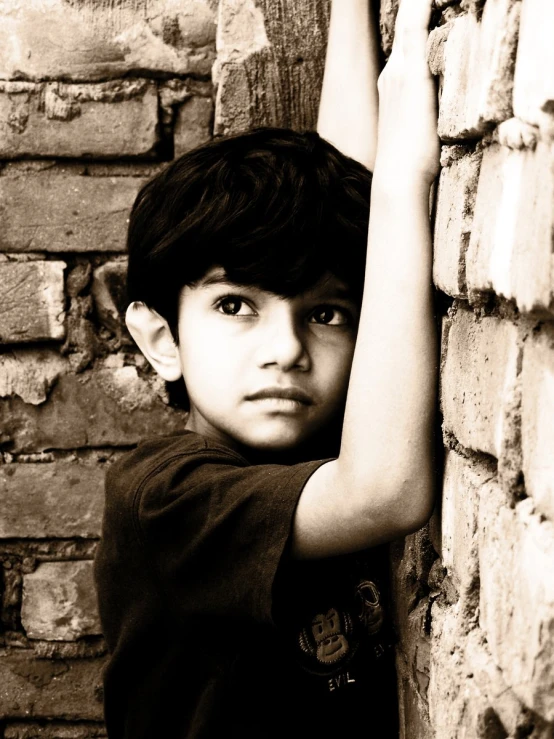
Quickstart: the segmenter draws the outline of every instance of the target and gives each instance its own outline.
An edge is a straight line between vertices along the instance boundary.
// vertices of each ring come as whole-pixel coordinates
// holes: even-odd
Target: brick
[[[409,679],[405,678],[399,681],[400,726],[400,731],[399,736],[403,739],[434,739],[433,731],[429,723],[428,711],[425,703],[418,694],[417,691],[411,683]]]
[[[68,274],[66,280],[66,293],[69,298],[76,298],[84,293],[84,292],[89,285],[92,272],[91,262],[87,261],[85,262],[79,261],[71,270]]]
[[[64,316],[63,272],[66,264],[59,261],[34,261],[23,263],[0,263],[0,342],[9,343],[20,343],[43,340],[62,340],[65,334]]]
[[[299,129],[315,129],[323,72],[326,33],[328,21],[328,5],[316,3],[299,4],[294,7],[288,3],[265,0],[255,3],[251,0],[225,0],[220,5],[217,43],[218,57],[214,72],[217,88],[215,115],[215,133],[219,135],[239,132],[257,126],[281,126]]]
[[[216,101],[214,133],[218,135],[227,135],[241,132],[254,127],[273,126],[291,128],[298,130],[313,130],[316,126],[323,67],[321,62],[308,59],[299,64],[285,60],[267,58],[263,55],[254,54],[241,64],[227,63],[222,66],[220,76]],[[271,95],[265,94],[268,89],[273,90]]]
[[[17,252],[106,252],[119,252],[125,250],[126,234],[129,213],[139,189],[146,180],[139,177],[98,177],[51,174],[47,172],[36,175],[0,177],[0,251]]]
[[[472,739],[488,735],[478,732],[479,719],[489,707],[489,703],[479,690],[473,678],[471,668],[465,661],[465,648],[467,627],[458,605],[445,608],[435,603],[432,609],[431,634],[431,659],[432,665],[429,688],[429,714],[435,737],[454,737],[458,739]]]
[[[430,60],[431,66],[436,69],[442,67],[442,79],[438,127],[439,136],[445,140],[465,139],[479,137],[496,123],[512,117],[513,70],[516,50],[520,3],[515,0],[488,0],[484,7],[481,21],[473,11],[454,19],[443,49],[440,43],[436,50],[441,56],[440,60]],[[443,31],[439,29],[436,33],[443,35]]]
[[[490,454],[500,459],[504,451],[504,442],[512,436],[511,427],[519,419],[512,417],[511,400],[516,383],[519,353],[518,331],[515,325],[505,320],[489,317],[478,319],[469,311],[459,309],[454,317],[448,336],[445,362],[441,378],[441,405],[444,416],[444,427],[465,447]]]
[[[464,459],[450,450],[446,456],[444,475],[442,505],[442,558],[444,564],[460,592],[475,586],[478,575],[477,526],[480,487],[494,474],[490,469]]]
[[[394,32],[399,3],[399,0],[382,0],[380,3],[380,18],[379,23],[380,27],[381,45],[386,56],[390,55],[394,38]]]
[[[514,86],[514,109],[515,115],[529,123],[540,126],[545,133],[551,131],[554,100],[554,47],[552,43],[552,29],[554,25],[554,6],[550,0],[523,0],[522,7]]]
[[[441,170],[437,195],[437,207],[435,219],[433,277],[435,285],[441,290],[454,297],[464,297],[466,293],[465,276],[465,253],[468,246],[473,217],[473,211],[481,157],[480,153],[471,153],[456,158]]]
[[[514,299],[521,311],[543,313],[553,312],[554,268],[552,253],[554,246],[554,145],[539,141],[535,149],[512,149],[495,144],[485,150],[478,186],[473,227],[466,258],[466,271],[469,291],[492,291],[509,299]]]
[[[211,139],[212,134],[214,105],[211,99],[198,96],[192,96],[179,107],[174,126],[174,156],[178,157]]]
[[[10,722],[6,727],[4,734],[4,739],[107,739],[105,727],[100,723],[86,722],[88,723],[50,722],[46,724],[37,722]]]
[[[35,660],[27,650],[21,650],[17,652],[5,652],[0,659],[0,718],[19,718],[29,720],[34,718],[103,721],[102,691],[102,671],[105,661],[97,659],[83,660]]]
[[[139,376],[135,367],[127,366],[118,368],[84,372],[78,376],[68,375],[61,376],[52,391],[47,402],[39,406],[24,404],[18,397],[0,401],[0,427],[2,431],[0,439],[12,452],[36,452],[53,449],[71,449],[112,446],[130,446],[147,437],[176,431],[183,428],[186,415],[172,409],[161,400],[159,394],[164,384],[159,381],[148,382]]]
[[[13,349],[0,354],[0,397],[18,396],[26,403],[37,405],[45,401],[52,386],[59,376],[68,370],[68,364],[66,360],[53,350],[45,349],[40,350],[24,348]]]
[[[499,487],[491,482],[482,489],[479,520],[480,538],[480,623],[495,661],[502,671],[504,680],[523,703],[548,721],[554,720],[554,674],[552,667],[554,652],[554,537],[554,526],[533,513],[533,500],[529,498],[517,504],[514,509],[509,508]]]
[[[407,620],[404,638],[404,657],[407,661],[418,695],[426,699],[429,681],[430,659],[430,642],[427,630],[427,622],[429,610],[428,598],[424,598],[410,612]]]
[[[465,646],[465,658],[480,692],[485,695],[494,709],[507,733],[517,737],[517,730],[520,725],[526,723],[525,709],[515,694],[505,683],[502,672],[492,658],[484,634],[477,627],[469,633]]]
[[[127,306],[126,287],[125,283],[127,270],[127,262],[108,262],[94,271],[93,280],[91,291],[94,301],[96,313],[100,323],[113,333],[120,334],[124,328],[123,319],[124,313]]]
[[[278,0],[224,0],[220,3],[217,34],[218,62],[225,60],[239,61],[253,52],[269,48],[275,56],[297,61],[299,56],[303,58],[320,58],[326,49],[326,40],[330,9],[328,3],[314,4],[297,3],[292,4]]]
[[[0,95],[0,156],[8,159],[26,156],[53,157],[93,157],[116,158],[123,156],[150,155],[157,141],[158,103],[156,84],[142,80],[119,80],[91,85],[77,85],[57,83],[38,84],[28,83],[3,83]]]
[[[18,539],[67,538],[76,537],[87,538],[100,536],[104,499],[103,487],[105,466],[94,460],[87,462],[80,460],[62,460],[49,463],[11,464],[0,466],[0,488],[2,492],[0,523],[0,539]]]
[[[538,508],[554,522],[554,427],[552,421],[554,417],[554,328],[548,324],[544,324],[540,333],[529,336],[524,347],[522,375],[522,429],[523,469],[527,494],[532,496]]]
[[[23,577],[23,586],[21,620],[28,638],[49,640],[72,641],[84,636],[100,635],[101,631],[100,621],[97,611],[96,596],[93,577],[93,561],[75,561],[73,562],[48,562],[40,564],[36,571]]]
[[[102,80],[147,71],[181,75],[186,74],[209,75],[215,54],[215,7],[209,0],[180,0],[177,4],[168,0],[138,0],[132,3],[67,4],[61,0],[27,3],[16,0],[9,0],[3,3],[0,19],[0,79],[66,79],[87,81]]]

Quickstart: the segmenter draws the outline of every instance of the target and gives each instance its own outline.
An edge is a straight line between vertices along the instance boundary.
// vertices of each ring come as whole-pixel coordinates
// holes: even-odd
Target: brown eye
[[[348,323],[348,317],[345,311],[331,306],[323,306],[316,309],[311,315],[312,322],[323,325],[343,325]]]
[[[235,315],[239,313],[242,304],[241,300],[233,298],[228,298],[223,300],[220,305],[222,312],[228,315]]]
[[[225,315],[232,316],[250,316],[254,315],[254,312],[243,299],[235,295],[227,296],[219,300],[216,305],[216,309]]]

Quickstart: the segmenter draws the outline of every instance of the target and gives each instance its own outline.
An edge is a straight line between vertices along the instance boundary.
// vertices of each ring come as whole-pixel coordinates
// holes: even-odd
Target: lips
[[[250,395],[246,396],[246,400],[276,399],[274,398],[297,401],[305,405],[311,405],[313,401],[309,395],[302,390],[298,388],[268,387],[260,390]]]

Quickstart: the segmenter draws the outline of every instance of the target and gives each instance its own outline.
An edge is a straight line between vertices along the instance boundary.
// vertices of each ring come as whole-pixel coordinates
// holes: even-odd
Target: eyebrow
[[[336,286],[329,290],[327,294],[333,298],[336,298],[348,300],[354,300],[353,295],[353,291],[347,287],[341,286]],[[325,289],[321,291],[325,294]],[[319,291],[315,291],[317,296]]]

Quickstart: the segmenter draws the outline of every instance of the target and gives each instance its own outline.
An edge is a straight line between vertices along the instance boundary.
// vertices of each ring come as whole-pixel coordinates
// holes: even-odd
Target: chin
[[[249,434],[247,438],[240,439],[242,443],[251,449],[268,452],[282,452],[293,451],[303,444],[308,440],[310,435],[295,429],[265,429],[255,433]]]

